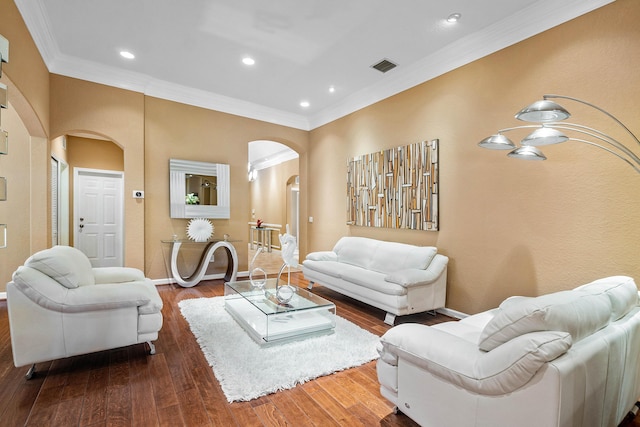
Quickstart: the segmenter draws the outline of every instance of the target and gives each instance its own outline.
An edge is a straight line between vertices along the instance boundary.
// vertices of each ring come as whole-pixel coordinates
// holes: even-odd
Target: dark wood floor
[[[12,359],[6,301],[0,302],[0,426],[38,425],[53,426],[183,426],[417,426],[403,414],[393,414],[393,406],[379,394],[374,362],[311,381],[292,389],[265,396],[249,402],[228,403],[176,304],[183,299],[223,295],[223,282],[209,281],[187,289],[167,285],[158,287],[164,302],[164,325],[156,342],[157,354],[150,356],[144,344],[39,364],[36,375],[29,381],[24,378],[27,368],[14,368]],[[316,285],[314,292],[335,302],[339,315],[378,335],[382,335],[390,327],[383,323],[384,312]],[[401,318],[400,322],[408,321],[429,324],[451,320],[443,315],[420,314]],[[307,286],[300,274],[294,274],[295,284]],[[633,421],[625,426],[640,426]]]

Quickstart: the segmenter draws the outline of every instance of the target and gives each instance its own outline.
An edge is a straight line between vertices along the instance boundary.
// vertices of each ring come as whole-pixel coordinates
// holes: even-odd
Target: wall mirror
[[[170,159],[170,204],[171,218],[215,218],[226,219],[230,218],[230,179],[229,164],[223,164],[174,159]]]

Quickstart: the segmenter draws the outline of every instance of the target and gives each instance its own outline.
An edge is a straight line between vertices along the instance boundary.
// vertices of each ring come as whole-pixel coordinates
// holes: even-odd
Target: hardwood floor
[[[177,305],[183,299],[223,295],[223,281],[206,281],[193,288],[181,288],[174,285],[165,285],[157,287],[164,302],[164,324],[156,344],[156,355],[149,355],[145,344],[37,364],[34,378],[26,380],[24,376],[28,367],[14,368],[12,358],[6,300],[0,303],[0,426],[33,425],[62,426],[162,425],[173,426],[348,426],[416,426],[414,422],[402,414],[394,415],[392,405],[380,396],[374,362],[311,381],[295,388],[266,396],[247,402],[228,403]],[[335,302],[339,315],[378,335],[382,335],[390,327],[382,322],[385,313],[317,285],[315,292]],[[451,319],[441,315],[433,316],[425,313],[401,320],[432,324]],[[298,286],[307,286],[299,272],[291,275]]]
[[[164,302],[164,324],[156,344],[157,354],[150,356],[144,344],[39,364],[32,380],[25,380],[26,367],[14,368],[12,359],[6,301],[0,301],[0,426],[37,425],[62,426],[286,426],[417,426],[403,414],[393,414],[392,405],[379,394],[374,362],[311,381],[292,389],[272,394],[247,402],[228,403],[177,305],[183,299],[223,295],[223,281],[206,281],[193,288],[181,288],[174,285],[163,285],[158,288]],[[382,335],[390,327],[383,323],[384,312],[316,285],[313,291],[335,302],[339,315],[378,335]],[[399,318],[399,322],[437,323],[451,319],[439,314],[433,316],[426,313]],[[292,277],[299,286],[307,285],[299,272]],[[628,427],[639,426],[635,420],[623,425]]]

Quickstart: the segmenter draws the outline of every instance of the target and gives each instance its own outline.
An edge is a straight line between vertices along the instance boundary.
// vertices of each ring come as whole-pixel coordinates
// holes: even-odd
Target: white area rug
[[[182,314],[188,322],[228,401],[246,401],[281,390],[289,389],[312,379],[338,371],[361,365],[379,357],[376,348],[379,341],[379,337],[338,316],[334,334],[309,338],[262,348],[245,332],[225,310],[223,297],[181,300],[179,304]]]

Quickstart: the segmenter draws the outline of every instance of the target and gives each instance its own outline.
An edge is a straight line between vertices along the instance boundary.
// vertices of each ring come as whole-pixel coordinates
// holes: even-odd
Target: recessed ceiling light
[[[300,104],[301,107],[306,108],[310,106],[310,103],[307,101],[301,101]]]
[[[330,93],[334,93],[336,89],[335,88],[334,86],[330,86],[329,89],[328,89]]]
[[[461,17],[461,14],[459,13],[452,13],[452,14],[448,16],[446,20],[450,23],[455,23],[459,21]]]
[[[120,54],[123,57],[127,59],[134,59],[135,57],[136,56],[132,53],[128,51],[121,51]]]
[[[244,57],[242,60],[242,62],[246,65],[250,66],[255,64],[255,60],[253,58],[249,57]]]

